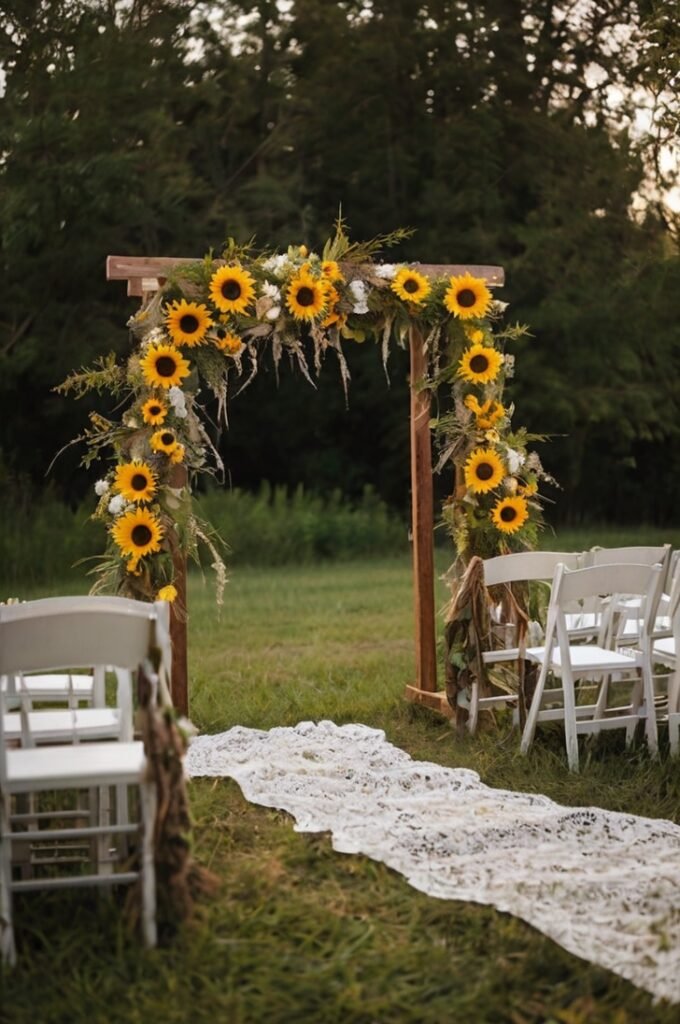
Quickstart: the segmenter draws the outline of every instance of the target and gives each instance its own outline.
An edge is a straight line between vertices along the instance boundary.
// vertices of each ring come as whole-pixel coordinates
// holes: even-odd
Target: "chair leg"
[[[470,735],[474,735],[477,730],[479,714],[479,684],[474,680],[471,685],[471,694],[467,725]]]
[[[671,757],[677,757],[680,752],[680,713],[675,713],[669,714],[668,721],[669,733],[670,751]]]
[[[13,923],[11,880],[11,849],[9,811],[0,798],[0,815],[0,881],[0,962],[5,962],[12,966],[16,963],[16,952]]]
[[[646,707],[646,718],[645,729],[648,747],[650,754],[654,757],[658,757],[658,731],[654,695],[654,683],[651,671],[651,667],[648,663],[643,665],[642,671],[644,700]]]
[[[520,751],[522,755],[526,755],[534,739],[539,712],[548,672],[548,662],[546,657],[542,665],[539,676],[528,713],[520,744]]]
[[[155,867],[155,853],[154,842],[156,807],[157,801],[155,784],[147,782],[140,784],[140,799],[143,835],[141,871],[142,881],[142,916],[143,934],[145,945],[150,948],[155,947],[157,942],[156,910]]]
[[[565,738],[569,770],[573,772],[579,772],[579,760],[578,739],[575,706],[574,681],[569,670],[565,667],[562,672],[562,684],[564,699],[564,718]]]

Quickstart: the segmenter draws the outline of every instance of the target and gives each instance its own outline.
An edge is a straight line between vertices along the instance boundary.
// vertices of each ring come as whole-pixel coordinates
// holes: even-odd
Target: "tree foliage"
[[[0,450],[6,473],[41,479],[55,451],[83,427],[86,403],[67,402],[50,391],[69,371],[127,343],[122,325],[133,308],[103,276],[107,253],[200,255],[229,236],[277,247],[293,241],[319,244],[342,206],[355,238],[369,237],[403,224],[417,229],[397,258],[504,264],[513,316],[532,325],[533,339],[516,343],[521,367],[512,396],[532,429],[557,435],[543,459],[565,488],[558,507],[567,518],[670,518],[680,489],[676,440],[680,409],[677,223],[663,196],[677,119],[677,26],[672,3],[595,0],[557,5],[551,0],[342,0],[240,0],[188,5],[170,0],[4,0],[0,22],[0,59],[6,82],[0,105],[0,249],[4,286],[0,325]],[[408,461],[406,366],[395,359],[388,391],[377,353],[358,345],[349,366],[354,378],[348,413],[339,381],[326,370],[316,391],[284,374],[278,391],[272,369],[230,404],[231,429],[220,441],[234,484],[255,485],[261,479],[358,492],[370,480],[393,505],[406,508]],[[53,471],[62,490],[73,498],[84,488],[67,456]]]

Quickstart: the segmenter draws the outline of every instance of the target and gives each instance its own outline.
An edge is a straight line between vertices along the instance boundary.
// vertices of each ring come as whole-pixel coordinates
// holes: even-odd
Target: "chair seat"
[[[91,700],[93,693],[93,678],[91,674],[81,674],[54,673],[46,674],[27,675],[23,677],[22,684],[23,689],[32,700],[48,700],[67,697],[72,693],[79,700]],[[7,692],[6,680],[3,676],[2,685],[2,692]]]
[[[112,743],[106,742],[11,750],[7,750],[7,788],[12,793],[32,792],[39,788],[47,790],[96,786],[140,783],[146,766],[146,759],[142,741]]]
[[[675,642],[674,637],[667,637],[653,643],[653,650],[654,654],[674,658],[676,653]]]
[[[639,667],[641,663],[641,657],[636,653],[631,656],[594,645],[584,644],[582,645],[570,645],[570,660],[573,671],[577,674],[587,671],[619,671]],[[545,647],[533,647],[526,650],[526,658],[543,665],[545,658]],[[556,645],[552,651],[550,667],[557,671],[561,670],[561,652]]]
[[[86,708],[71,710],[63,709],[28,712],[28,724],[31,738],[35,744],[70,742],[77,740],[90,740],[115,739],[120,735],[121,717],[119,708],[104,708],[98,709]],[[20,741],[22,736],[21,717],[18,711],[4,715],[3,726],[6,740],[12,742]]]

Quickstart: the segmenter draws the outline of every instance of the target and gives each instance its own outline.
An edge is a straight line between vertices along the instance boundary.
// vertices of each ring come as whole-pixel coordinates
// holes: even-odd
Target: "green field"
[[[248,804],[231,780],[198,780],[191,784],[197,858],[221,878],[219,892],[199,906],[195,917],[166,947],[148,952],[124,932],[117,906],[82,895],[25,896],[17,902],[21,921],[19,967],[1,976],[3,1022],[208,1022],[292,1024],[444,1024],[448,1022],[616,1022],[676,1022],[678,1009],[653,1005],[651,998],[614,975],[575,958],[519,920],[484,907],[424,897],[389,869],[365,858],[334,853],[327,835],[297,835],[287,815]],[[660,763],[650,762],[643,747],[627,754],[618,736],[609,735],[584,754],[581,776],[568,775],[559,729],[542,731],[528,759],[519,758],[517,737],[506,724],[475,739],[456,740],[447,722],[402,701],[403,685],[413,679],[412,600],[409,561],[400,559],[316,566],[234,569],[221,615],[216,614],[210,583],[191,577],[190,661],[191,715],[202,731],[217,732],[236,724],[264,728],[323,718],[384,728],[389,740],[419,758],[476,769],[487,784],[541,792],[566,804],[599,806],[680,821],[680,771],[664,754]],[[447,597],[441,583],[437,599],[441,606]]]

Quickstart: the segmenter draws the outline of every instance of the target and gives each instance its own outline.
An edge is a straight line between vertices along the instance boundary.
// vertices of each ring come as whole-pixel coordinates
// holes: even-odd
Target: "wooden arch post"
[[[445,692],[437,689],[437,673],[434,556],[434,508],[430,425],[431,393],[424,385],[428,369],[428,357],[422,332],[413,324],[409,333],[410,365],[410,414],[411,490],[415,631],[415,684],[406,686],[405,695],[407,700],[427,706],[449,717],[450,713]],[[164,282],[168,270],[180,264],[196,261],[196,257],[132,257],[111,255],[106,258],[106,280],[126,280],[128,296],[142,297],[158,290]],[[173,606],[171,617],[173,660],[171,692],[174,706],[183,714],[188,714],[188,697],[186,563],[184,558],[174,556],[176,583],[184,614],[178,614]],[[417,269],[433,279],[469,273],[484,280],[490,287],[504,284],[504,269],[497,266],[417,264]]]

